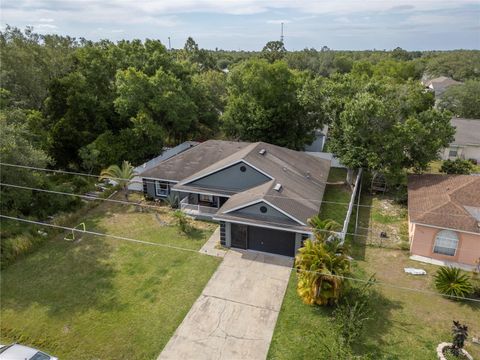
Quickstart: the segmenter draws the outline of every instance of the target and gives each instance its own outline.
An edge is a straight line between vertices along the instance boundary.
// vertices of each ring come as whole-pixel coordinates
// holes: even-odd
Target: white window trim
[[[458,233],[452,230],[446,229],[442,229],[435,234],[435,237],[433,245],[432,252],[434,254],[446,256],[455,257],[457,253],[459,242],[460,244],[460,238],[458,235]],[[456,236],[456,245],[455,250],[453,255],[446,254],[437,252],[436,253],[435,249],[437,242],[437,238],[440,233],[444,231],[448,231],[453,232]],[[449,239],[452,240],[454,239]]]
[[[155,192],[156,196],[163,197],[167,197],[169,192],[170,186],[171,185],[167,182],[159,181],[155,181]],[[166,194],[163,194],[162,195],[160,186],[161,184],[166,185]]]

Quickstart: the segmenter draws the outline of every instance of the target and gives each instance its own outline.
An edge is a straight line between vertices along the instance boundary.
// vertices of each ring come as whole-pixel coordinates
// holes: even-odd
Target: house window
[[[447,230],[443,230],[438,232],[435,239],[435,243],[433,252],[439,254],[454,256],[457,248],[459,239],[457,234],[453,231]]]
[[[161,196],[163,197],[168,195],[169,193],[169,184],[168,182],[164,182],[156,181],[155,184],[155,188],[156,194],[157,196]]]
[[[261,214],[262,213],[266,213],[268,210],[266,206],[261,206],[260,209]]]
[[[243,166],[240,167],[240,171],[243,172],[247,171],[246,170],[246,166],[241,165]]]
[[[211,195],[199,194],[199,201],[202,202],[206,202],[213,203],[213,196]]]
[[[458,147],[451,147],[449,150],[449,157],[454,157],[456,158],[458,154]]]

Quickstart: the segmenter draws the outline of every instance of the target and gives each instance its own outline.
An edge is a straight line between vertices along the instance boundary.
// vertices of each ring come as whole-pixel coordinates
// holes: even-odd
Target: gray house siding
[[[240,216],[244,215],[248,217],[255,217],[259,219],[275,221],[280,222],[287,224],[298,225],[298,223],[289,217],[277,210],[271,206],[263,202],[258,203],[249,206],[232,212],[231,214]],[[261,209],[263,207],[265,207],[267,211],[262,213]]]
[[[210,188],[241,191],[260,185],[270,180],[270,178],[241,161],[240,163],[236,164],[224,169],[189,183],[192,186],[198,186],[204,188]]]
[[[144,178],[142,179],[143,183],[143,190],[144,194],[146,197],[155,198],[164,198],[170,194],[170,190],[173,185],[175,185],[175,183],[171,182],[161,181],[163,183],[168,183],[169,185],[168,194],[166,195],[157,195],[156,190],[156,186],[155,184],[160,181],[152,179],[148,179]]]

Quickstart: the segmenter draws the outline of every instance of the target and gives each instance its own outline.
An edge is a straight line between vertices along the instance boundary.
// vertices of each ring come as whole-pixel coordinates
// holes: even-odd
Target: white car
[[[51,356],[36,349],[22,345],[16,343],[8,345],[0,345],[0,360],[58,360],[58,358]]]

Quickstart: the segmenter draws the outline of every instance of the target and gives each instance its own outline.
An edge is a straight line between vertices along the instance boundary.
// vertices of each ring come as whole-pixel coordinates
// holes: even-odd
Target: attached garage
[[[278,254],[293,257],[295,254],[295,233],[291,232],[253,226],[231,223],[231,246],[238,248],[247,249]]]

